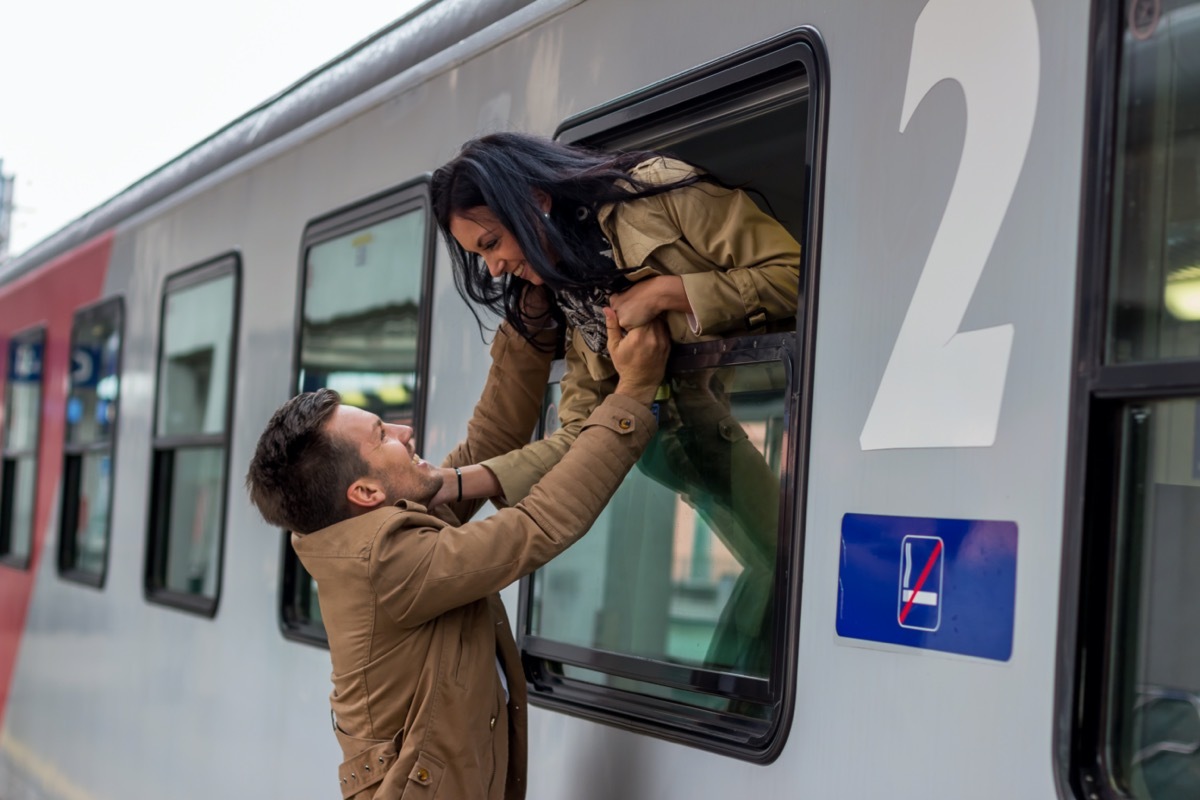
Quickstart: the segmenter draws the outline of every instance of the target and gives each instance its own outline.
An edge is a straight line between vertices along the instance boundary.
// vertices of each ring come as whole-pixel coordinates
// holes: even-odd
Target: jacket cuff
[[[581,427],[583,431],[591,427],[598,426],[607,428],[622,436],[630,436],[635,443],[646,444],[657,430],[657,422],[654,415],[648,406],[624,395],[610,394],[592,413]]]

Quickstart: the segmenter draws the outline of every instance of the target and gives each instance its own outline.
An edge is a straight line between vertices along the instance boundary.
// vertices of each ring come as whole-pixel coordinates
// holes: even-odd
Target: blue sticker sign
[[[842,523],[836,632],[843,637],[949,652],[1002,661],[1011,658],[1014,626],[1018,529],[1014,522],[845,514]]]

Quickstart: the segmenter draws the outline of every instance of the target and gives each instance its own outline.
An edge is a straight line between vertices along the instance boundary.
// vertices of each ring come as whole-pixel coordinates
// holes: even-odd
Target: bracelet
[[[454,469],[457,479],[457,497],[456,502],[462,502],[462,473],[460,468],[456,467]]]

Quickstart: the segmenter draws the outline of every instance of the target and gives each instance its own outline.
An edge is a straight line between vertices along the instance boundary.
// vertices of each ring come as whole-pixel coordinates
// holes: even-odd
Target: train
[[[330,663],[316,586],[286,543],[249,505],[241,482],[258,436],[274,409],[298,391],[329,385],[348,402],[414,427],[424,457],[438,461],[461,437],[488,368],[488,334],[459,296],[430,210],[429,174],[478,134],[515,129],[605,149],[664,149],[750,190],[803,245],[796,325],[675,348],[668,370],[674,378],[721,373],[730,410],[770,475],[755,488],[736,469],[711,472],[756,500],[778,525],[754,564],[726,539],[713,509],[637,469],[579,544],[503,593],[529,679],[529,800],[672,798],[1043,798],[1185,800],[1200,796],[1200,536],[1200,3],[1195,0],[752,0],[430,0],[0,267],[0,799],[45,800],[338,797],[339,750],[329,722]],[[542,432],[555,426],[558,368],[546,390]]]

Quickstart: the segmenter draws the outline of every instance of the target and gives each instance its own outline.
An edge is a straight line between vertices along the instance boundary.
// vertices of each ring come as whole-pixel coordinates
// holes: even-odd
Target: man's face
[[[439,470],[416,455],[413,448],[413,430],[407,426],[382,422],[377,415],[352,406],[339,405],[327,423],[327,432],[353,444],[370,468],[369,475],[363,477],[377,483],[386,495],[386,504],[393,504],[402,499],[427,504],[442,486],[444,480]]]

